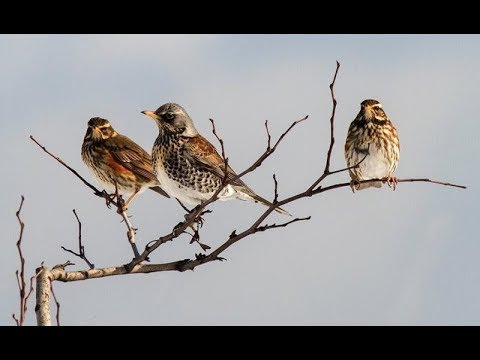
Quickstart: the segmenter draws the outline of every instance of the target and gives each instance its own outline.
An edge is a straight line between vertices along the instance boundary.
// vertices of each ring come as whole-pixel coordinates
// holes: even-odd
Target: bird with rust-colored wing
[[[399,140],[396,128],[389,119],[385,113],[379,101],[371,99],[367,99],[362,102],[360,111],[356,117],[352,122],[349,128],[345,145],[345,157],[348,167],[358,166],[349,170],[350,176],[352,180],[351,184],[352,190],[360,190],[371,187],[375,187],[379,188],[383,185],[381,181],[360,184],[355,183],[362,180],[379,179],[386,179],[388,185],[394,189],[397,183],[397,179],[393,175],[399,162],[400,148]]]
[[[88,122],[88,126],[81,150],[81,155],[84,162],[91,171],[95,178],[104,188],[108,192],[123,195],[130,195],[124,205],[125,210],[135,197],[146,189],[149,188],[167,197],[170,197],[162,188],[153,170],[151,156],[141,147],[129,138],[116,132],[108,120],[98,117],[93,117]]]
[[[153,146],[152,153],[153,168],[163,188],[170,196],[175,197],[182,202],[195,206],[210,198],[220,186],[225,175],[225,164],[223,158],[219,155],[214,146],[197,131],[192,120],[185,110],[180,105],[173,103],[166,103],[153,112],[149,111],[141,112],[155,120],[159,128],[159,134]],[[272,203],[258,195],[240,179],[236,179],[225,187],[218,195],[219,200],[226,200],[233,199],[248,200],[263,204],[271,207]],[[237,175],[230,166],[227,166],[227,179],[231,179]],[[280,213],[290,215],[289,213],[278,207],[274,209]]]

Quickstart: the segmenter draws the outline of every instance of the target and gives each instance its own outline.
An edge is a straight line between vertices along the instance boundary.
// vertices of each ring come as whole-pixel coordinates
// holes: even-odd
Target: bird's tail
[[[267,200],[253,192],[250,188],[245,187],[245,188],[242,187],[241,191],[237,191],[237,198],[241,199],[242,200],[249,200],[253,201],[257,203],[260,203],[268,207],[272,206],[273,204]],[[290,213],[283,209],[277,206],[274,210],[279,213],[285,215],[292,216]]]
[[[159,186],[152,186],[154,187],[150,187],[150,189],[168,198],[170,198],[170,196]]]

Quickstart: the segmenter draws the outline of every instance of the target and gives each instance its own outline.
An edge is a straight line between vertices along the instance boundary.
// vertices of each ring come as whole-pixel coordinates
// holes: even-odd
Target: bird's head
[[[371,121],[375,120],[380,121],[384,121],[388,120],[388,118],[384,111],[380,102],[376,100],[372,99],[366,99],[361,104],[361,109],[357,118],[361,118],[367,121]]]
[[[192,120],[188,114],[180,105],[173,103],[166,103],[161,106],[155,111],[142,111],[142,113],[154,119],[160,130],[172,133],[179,134],[183,136],[192,137],[198,134]]]
[[[112,127],[108,120],[98,117],[93,117],[88,121],[88,125],[87,132],[85,138],[89,138],[95,141],[99,141],[107,139],[117,135],[116,131]]]

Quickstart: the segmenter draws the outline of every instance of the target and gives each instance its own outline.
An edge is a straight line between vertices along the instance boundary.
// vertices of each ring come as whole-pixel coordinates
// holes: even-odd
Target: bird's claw
[[[352,193],[355,193],[355,189],[357,188],[359,184],[358,181],[354,180],[351,180],[350,183],[350,187],[352,191]]]
[[[394,190],[395,192],[396,186],[398,183],[398,178],[397,178],[394,176],[389,176],[386,181],[388,186]]]
[[[111,209],[111,204],[113,200],[116,196],[116,194],[109,194],[104,190],[103,189],[102,194],[105,199],[107,208]]]

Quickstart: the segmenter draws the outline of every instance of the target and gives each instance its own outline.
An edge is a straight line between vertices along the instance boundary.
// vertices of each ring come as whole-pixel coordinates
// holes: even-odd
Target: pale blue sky
[[[209,264],[190,272],[126,276],[54,285],[62,306],[62,322],[66,325],[175,325],[179,324],[354,325],[480,325],[480,244],[477,232],[480,170],[476,164],[479,153],[478,88],[480,81],[480,37],[476,35],[12,35],[0,35],[1,154],[5,167],[0,182],[3,191],[0,219],[4,234],[0,280],[0,324],[14,324],[10,315],[18,309],[18,293],[14,272],[18,265],[15,243],[19,231],[15,216],[21,193],[26,196],[23,217],[26,224],[24,246],[29,275],[44,260],[50,267],[70,259],[82,270],[85,266],[59,247],[76,247],[77,225],[71,210],[75,207],[83,223],[83,236],[88,255],[97,266],[121,265],[132,258],[121,219],[65,169],[43,153],[27,138],[31,134],[93,182],[79,155],[87,121],[94,116],[107,117],[118,131],[131,137],[149,151],[158,131],[153,121],[139,112],[172,101],[182,104],[191,115],[198,130],[215,144],[208,119],[213,117],[225,142],[232,167],[241,172],[265,149],[264,120],[269,119],[272,136],[278,136],[291,122],[308,114],[310,119],[296,128],[264,166],[243,179],[266,198],[272,198],[272,172],[278,175],[281,196],[303,191],[322,171],[329,138],[328,118],[332,109],[328,86],[335,70],[335,59],[341,63],[336,89],[338,103],[333,168],[344,167],[343,146],[347,128],[357,113],[362,99],[377,98],[397,128],[402,146],[398,177],[427,177],[468,185],[468,191],[422,183],[400,184],[396,191],[371,189],[353,194],[347,187],[285,206],[295,216],[313,216],[311,221],[255,235],[239,242],[224,254],[228,261]],[[167,232],[184,217],[177,203],[147,191],[132,204],[130,211],[139,230],[138,247]],[[202,231],[202,240],[214,248],[224,241],[234,228],[243,230],[263,210],[262,206],[238,201],[215,203]],[[191,257],[200,249],[184,237],[163,246],[150,257],[155,263]],[[326,183],[345,182],[349,176],[343,172]],[[33,301],[27,323],[34,324]],[[286,220],[275,213],[268,222]]]

